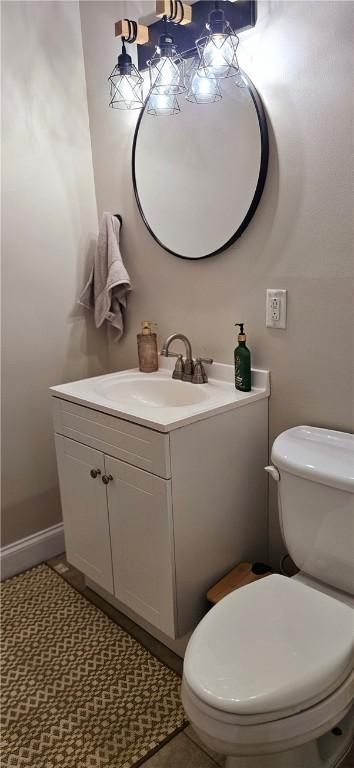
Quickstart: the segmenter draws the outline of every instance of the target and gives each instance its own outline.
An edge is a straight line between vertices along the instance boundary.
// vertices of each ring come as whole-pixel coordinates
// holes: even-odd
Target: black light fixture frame
[[[195,41],[205,34],[205,26],[211,10],[211,0],[198,0],[192,7],[192,22],[186,25],[174,24],[173,36],[175,44],[185,59],[193,57],[197,54]],[[224,11],[225,15],[236,34],[255,26],[257,19],[257,0],[237,0],[237,2],[229,2],[229,0],[221,0],[219,9]],[[149,25],[149,42],[138,46],[138,68],[140,72],[147,69],[149,60],[153,57],[156,48],[159,44],[159,38],[164,32],[165,22],[161,19]],[[169,18],[173,23],[173,17]]]
[[[158,237],[152,229],[146,217],[141,204],[138,191],[136,175],[136,149],[140,125],[147,107],[147,101],[139,115],[133,139],[132,154],[132,175],[134,192],[139,211],[145,225],[152,236],[159,245],[166,251],[177,257],[190,261],[204,259],[219,254],[231,246],[235,241],[239,239],[248,226],[256,211],[262,195],[266,179],[268,166],[269,152],[269,143],[267,121],[263,105],[260,97],[255,87],[249,77],[244,73],[242,73],[245,80],[255,108],[259,124],[261,148],[261,155],[259,173],[255,191],[249,208],[243,220],[235,232],[229,239],[229,240],[215,250],[196,259],[177,253],[163,243]]]
[[[133,43],[137,40],[138,23],[125,18],[128,25],[128,35],[121,35],[122,50],[118,57],[117,63],[110,75],[108,79],[110,83],[110,98],[109,106],[113,108],[124,108],[113,105],[123,103],[124,99],[120,90],[120,86],[117,86],[114,78],[132,77],[137,81],[135,87],[131,86],[132,93],[136,96],[136,106],[129,109],[140,109],[143,105],[143,90],[142,92],[143,79],[140,73],[133,63],[131,57],[127,52],[126,47],[126,43]],[[122,97],[120,100],[115,99],[117,93]],[[140,86],[141,96],[137,92],[137,88]]]

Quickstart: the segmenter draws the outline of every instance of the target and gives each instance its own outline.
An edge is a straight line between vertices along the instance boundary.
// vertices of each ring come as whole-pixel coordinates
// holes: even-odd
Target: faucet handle
[[[166,357],[175,357],[177,358],[181,356],[182,355],[168,351],[166,353],[166,348],[164,347],[162,347],[160,353],[162,355]]]
[[[197,384],[208,383],[208,377],[205,370],[203,363],[208,364],[213,364],[213,359],[209,358],[196,358],[196,362],[194,370],[192,382]]]
[[[184,372],[184,365],[182,353],[178,355],[172,355],[178,358],[177,359],[174,370],[172,374],[172,378],[175,379],[179,380],[183,380]]]
[[[213,364],[213,359],[211,358],[202,358],[198,357],[197,359],[196,357],[196,362],[199,362],[207,364]]]

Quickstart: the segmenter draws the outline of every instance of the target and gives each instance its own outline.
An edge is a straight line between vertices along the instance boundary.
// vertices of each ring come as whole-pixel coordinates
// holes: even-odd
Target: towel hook
[[[122,216],[119,214],[117,213],[113,215],[119,220],[121,226],[122,228]]]

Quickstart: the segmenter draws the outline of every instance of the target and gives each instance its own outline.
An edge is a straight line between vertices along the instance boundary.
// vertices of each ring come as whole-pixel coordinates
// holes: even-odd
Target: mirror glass
[[[214,103],[198,104],[188,102],[183,95],[178,96],[181,112],[172,116],[153,116],[143,109],[136,128],[133,147],[133,182],[139,209],[148,229],[161,246],[175,255],[190,259],[202,258],[222,251],[241,235],[255,212],[264,186],[268,157],[268,140],[265,114],[259,96],[251,82],[247,79],[248,87],[238,88],[230,77],[222,82],[222,99]]]

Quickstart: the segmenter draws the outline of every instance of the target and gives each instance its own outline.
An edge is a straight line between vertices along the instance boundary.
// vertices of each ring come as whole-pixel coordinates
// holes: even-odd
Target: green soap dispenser
[[[244,323],[239,324],[235,324],[235,326],[239,326],[240,330],[238,337],[238,345],[235,349],[234,353],[235,367],[235,388],[246,393],[251,390],[251,354],[246,345],[246,335],[244,332]]]

